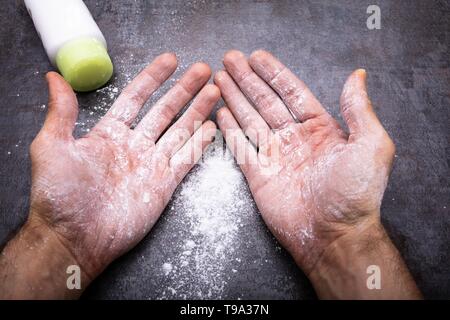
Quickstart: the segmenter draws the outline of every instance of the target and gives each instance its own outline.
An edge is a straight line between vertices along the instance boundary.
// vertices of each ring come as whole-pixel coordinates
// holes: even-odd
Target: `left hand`
[[[266,51],[255,51],[248,60],[240,51],[229,51],[224,58],[225,71],[218,72],[214,78],[228,106],[219,110],[217,118],[220,128],[245,175],[262,216],[269,228],[307,274],[311,272],[327,247],[341,237],[368,227],[376,229],[380,226],[380,205],[391,167],[395,150],[394,144],[374,113],[366,91],[364,70],[357,70],[347,80],[341,98],[342,113],[351,133],[347,134],[327,112],[302,81],[273,56]],[[247,101],[246,96],[253,103],[255,108]],[[244,132],[252,142],[247,141]]]

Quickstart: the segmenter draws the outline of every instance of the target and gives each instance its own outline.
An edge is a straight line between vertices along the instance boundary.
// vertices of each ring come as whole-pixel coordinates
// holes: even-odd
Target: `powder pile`
[[[203,299],[222,298],[228,281],[242,260],[235,248],[239,245],[239,234],[246,216],[253,213],[253,204],[243,176],[228,150],[224,150],[221,143],[215,142],[204,155],[204,159],[185,180],[174,197],[173,208],[177,209],[170,211],[175,215],[169,219],[177,219],[178,223],[184,225],[186,233],[176,245],[177,254],[161,266],[162,272],[166,277],[165,288],[160,294],[159,299],[188,299],[192,298]]]

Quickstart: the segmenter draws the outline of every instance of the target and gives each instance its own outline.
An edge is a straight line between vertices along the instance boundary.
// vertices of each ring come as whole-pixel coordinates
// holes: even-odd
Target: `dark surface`
[[[236,47],[248,54],[256,48],[269,49],[303,79],[331,113],[338,118],[339,97],[344,81],[351,71],[359,67],[367,68],[370,94],[377,113],[396,143],[397,154],[393,172],[383,201],[382,212],[383,222],[406,261],[420,288],[428,298],[450,298],[450,171],[449,89],[450,71],[450,5],[448,1],[376,1],[382,11],[382,29],[371,31],[366,28],[366,8],[372,1],[266,1],[161,1],[147,2],[139,1],[85,1],[106,37],[116,69],[113,85],[121,88],[144,64],[163,51],[176,51],[182,70],[195,61],[204,60],[215,70],[221,69],[221,59],[226,50]],[[26,218],[29,204],[30,170],[28,147],[44,120],[47,91],[43,76],[51,68],[31,21],[20,1],[7,1],[0,8],[0,93],[2,109],[0,115],[1,170],[0,187],[0,243],[4,243]],[[220,297],[231,298],[314,298],[315,294],[307,280],[284,251],[277,249],[254,208],[246,220],[246,230],[241,236],[244,244],[236,248],[242,260],[238,272],[231,274]],[[163,263],[173,252],[169,241],[177,241],[177,229],[184,227],[174,222],[177,216],[169,209],[151,233],[135,249],[114,263],[91,286],[84,296],[95,298],[160,298],[165,279],[160,270]],[[107,92],[79,95],[81,121],[84,126],[78,128],[78,136],[105,111],[93,108],[102,98],[106,105],[112,101]]]

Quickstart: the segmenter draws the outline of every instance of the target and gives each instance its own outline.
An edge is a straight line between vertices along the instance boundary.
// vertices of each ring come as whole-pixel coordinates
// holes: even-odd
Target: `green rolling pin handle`
[[[94,38],[83,37],[69,41],[62,46],[58,51],[56,58],[56,65],[62,75],[75,91],[84,92],[95,90],[106,84],[113,74],[113,65],[105,47],[101,42]]]

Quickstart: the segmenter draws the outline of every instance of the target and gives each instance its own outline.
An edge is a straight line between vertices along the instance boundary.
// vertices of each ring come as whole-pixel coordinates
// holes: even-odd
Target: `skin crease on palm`
[[[105,116],[87,135],[75,140],[72,135],[78,112],[76,97],[68,84],[57,73],[48,73],[47,78],[49,85],[49,110],[43,128],[31,145],[32,172],[31,213],[29,219],[48,225],[91,278],[96,276],[106,265],[132,247],[144,237],[157,220],[178,184],[194,164],[215,135],[216,127],[214,123],[206,120],[221,94],[215,85],[205,85],[211,74],[209,67],[202,63],[193,64],[173,88],[155,104],[134,129],[129,129],[140,109],[153,92],[175,71],[177,64],[176,56],[168,53],[159,56],[128,85]],[[168,131],[162,133],[180,110],[198,93],[192,105]]]
[[[252,193],[264,220],[269,228],[307,274],[311,272],[322,254],[331,243],[355,228],[379,223],[381,201],[389,175],[395,150],[393,143],[373,112],[366,90],[364,70],[355,70],[345,83],[341,99],[341,112],[350,130],[348,135],[325,110],[304,83],[268,52],[256,51],[247,59],[240,51],[229,51],[224,58],[225,71],[216,73],[215,80],[227,105],[218,112],[218,124],[234,154],[243,154],[240,165],[248,181]]]

